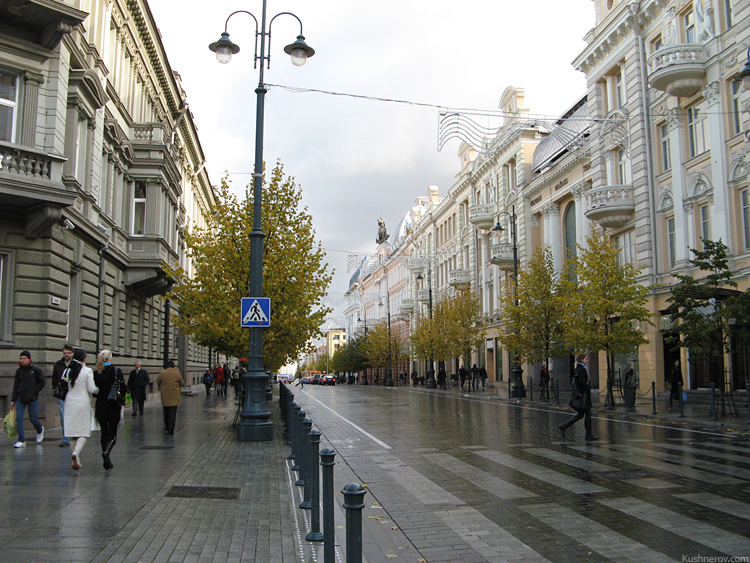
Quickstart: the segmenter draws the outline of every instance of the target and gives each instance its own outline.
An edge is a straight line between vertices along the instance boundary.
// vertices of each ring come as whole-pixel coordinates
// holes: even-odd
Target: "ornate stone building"
[[[167,357],[175,359],[189,379],[208,361],[207,351],[195,346],[170,326],[170,302],[163,298],[171,283],[162,268],[163,261],[185,261],[184,232],[205,223],[203,219],[214,199],[201,146],[178,74],[172,70],[146,0],[51,0],[46,2],[3,3],[0,8],[0,220],[0,395],[8,400],[19,351],[27,349],[48,374],[66,341],[85,348],[91,360],[97,349],[111,349],[123,369],[139,358],[148,370],[159,370]],[[57,410],[41,406],[41,413],[54,421]]]

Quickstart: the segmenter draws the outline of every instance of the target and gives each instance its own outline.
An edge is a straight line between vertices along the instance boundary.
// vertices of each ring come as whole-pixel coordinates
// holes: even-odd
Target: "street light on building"
[[[504,211],[499,212],[499,216],[507,215],[510,221],[511,227],[511,236],[513,259],[514,300],[514,305],[518,307],[518,296],[517,292],[518,274],[518,259],[517,236],[517,217],[515,211],[515,206],[513,205],[510,212]],[[516,352],[514,359],[514,366],[512,370],[513,383],[511,389],[511,397],[523,398],[527,395],[522,379],[523,370],[521,367],[519,358]],[[496,232],[501,232],[505,230],[498,220],[497,224],[492,230]]]
[[[431,263],[428,261],[427,266],[428,280],[427,278],[428,288],[428,308],[430,321],[432,324],[433,314],[433,299],[432,294],[431,271]],[[432,354],[429,359],[429,366],[427,372],[427,378],[426,387],[433,389],[438,388],[435,380],[434,359]],[[422,280],[424,279],[421,273],[416,276],[416,280]],[[432,342],[430,344],[432,348]]]
[[[259,68],[259,82],[256,90],[256,111],[255,156],[253,183],[254,210],[253,217],[253,229],[250,235],[251,248],[250,265],[250,297],[261,298],[263,294],[263,243],[264,235],[261,224],[263,165],[264,103],[267,90],[264,80],[264,68],[270,67],[270,55],[265,51],[270,50],[271,27],[275,18],[285,14],[294,17],[300,23],[300,33],[295,42],[285,47],[284,51],[291,56],[294,66],[301,66],[316,52],[305,43],[302,33],[302,22],[295,14],[282,12],[272,17],[266,30],[267,13],[265,0],[263,0],[261,22],[250,12],[242,10],[231,13],[226,20],[225,29],[219,40],[209,45],[209,49],[215,53],[218,61],[224,65],[240,50],[239,46],[232,42],[227,31],[229,20],[238,13],[250,15],[255,22],[255,43],[254,68]],[[241,441],[271,441],[273,437],[273,424],[270,420],[270,411],[264,396],[268,377],[264,369],[262,342],[262,327],[250,327],[248,369],[243,378],[245,397],[237,430],[237,438]]]

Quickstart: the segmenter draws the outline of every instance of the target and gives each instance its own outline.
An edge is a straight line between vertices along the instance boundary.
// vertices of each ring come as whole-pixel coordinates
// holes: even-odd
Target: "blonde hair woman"
[[[95,406],[96,419],[101,427],[101,444],[104,470],[112,469],[113,465],[110,458],[111,451],[117,441],[117,429],[121,419],[123,406],[116,401],[109,400],[110,389],[119,381],[124,390],[125,383],[122,372],[111,363],[112,357],[112,352],[108,350],[103,350],[97,355],[96,369],[94,373],[94,380],[99,390]]]
[[[63,375],[68,378],[69,388],[65,398],[64,423],[66,435],[70,440],[72,467],[75,471],[82,467],[80,459],[82,450],[90,436],[92,430],[98,429],[91,403],[91,396],[99,391],[95,384],[92,370],[85,365],[86,351],[76,347],[70,366]]]

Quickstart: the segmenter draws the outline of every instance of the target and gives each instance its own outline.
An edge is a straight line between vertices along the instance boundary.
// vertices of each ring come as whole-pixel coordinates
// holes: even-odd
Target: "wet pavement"
[[[657,401],[657,415],[651,415],[653,404],[640,398],[636,413],[624,414],[622,406],[610,411],[599,410],[604,397],[597,397],[593,427],[600,440],[585,443],[583,421],[570,428],[564,442],[556,427],[571,415],[570,409],[552,404],[508,400],[503,388],[467,393],[406,387],[342,386],[334,388],[311,386],[295,390],[295,399],[306,411],[328,444],[336,449],[338,465],[367,486],[363,551],[368,561],[451,562],[569,562],[729,561],[728,557],[750,557],[750,435],[744,398],[737,417],[710,422],[707,405],[685,405],[686,418],[680,418],[678,407],[670,411],[664,401]]]
[[[555,427],[570,415],[570,409],[554,404],[509,400],[503,388],[467,393],[406,387],[345,386],[290,388],[323,436],[321,446],[335,449],[334,491],[356,481],[367,486],[363,516],[364,562],[574,562],[720,561],[750,556],[750,435],[744,398],[737,417],[708,421],[707,405],[687,404],[685,419],[660,400],[653,416],[651,403],[640,398],[634,414],[601,410],[602,397],[595,397],[594,430],[601,440],[585,443],[582,422],[570,428],[564,442]],[[0,438],[0,523],[0,563],[63,561],[169,563],[322,562],[322,545],[304,540],[310,528],[310,511],[299,509],[303,490],[295,485],[276,396],[271,406],[275,440],[261,443],[237,442],[231,426],[236,408],[232,394],[226,399],[201,393],[182,399],[175,436],[164,435],[161,405],[147,402],[145,416],[131,417],[128,408],[112,458],[115,469],[104,472],[96,432],[83,451],[81,471],[71,470],[69,449],[58,447],[60,429],[46,429],[46,441],[16,451],[8,438]],[[335,494],[336,563],[344,562],[345,532],[342,494]]]

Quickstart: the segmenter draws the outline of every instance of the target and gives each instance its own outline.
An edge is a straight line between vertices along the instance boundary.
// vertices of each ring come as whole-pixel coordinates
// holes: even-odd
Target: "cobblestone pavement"
[[[408,562],[593,562],[730,561],[731,556],[750,562],[750,439],[746,420],[738,421],[737,429],[701,423],[692,425],[668,421],[594,413],[594,431],[601,439],[587,444],[582,421],[570,428],[563,442],[556,427],[572,414],[568,409],[530,403],[516,404],[489,393],[466,394],[406,387],[393,388],[340,385],[334,388],[311,386],[294,389],[296,399],[323,434],[322,447],[331,446],[337,451],[336,490],[353,479],[367,485],[363,538],[365,559],[370,562],[396,560]]]

